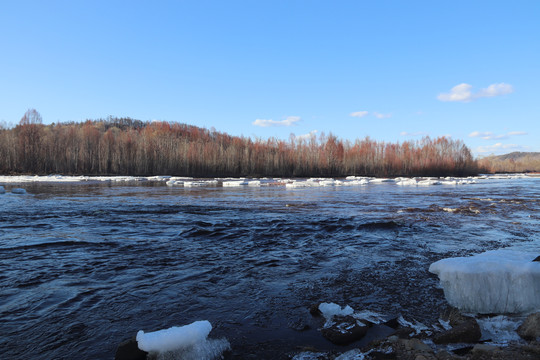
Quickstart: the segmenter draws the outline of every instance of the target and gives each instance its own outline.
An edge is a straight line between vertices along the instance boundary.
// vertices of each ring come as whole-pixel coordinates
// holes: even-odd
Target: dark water
[[[112,359],[118,343],[136,334],[138,330],[150,331],[187,324],[197,320],[209,320],[214,326],[210,337],[226,337],[233,348],[227,358],[275,358],[304,346],[314,346],[322,350],[335,348],[317,332],[318,322],[308,313],[309,305],[323,301],[349,305],[358,310],[366,309],[389,315],[399,314],[429,324],[434,323],[445,301],[437,279],[426,271],[431,263],[444,257],[465,255],[505,247],[540,252],[540,179],[517,179],[513,180],[479,180],[478,184],[461,186],[401,187],[389,183],[350,187],[286,189],[282,187],[240,188],[176,188],[158,184],[105,185],[101,184],[41,184],[25,185],[28,195],[0,194],[0,357],[7,359]],[[312,328],[300,332],[305,324]]]

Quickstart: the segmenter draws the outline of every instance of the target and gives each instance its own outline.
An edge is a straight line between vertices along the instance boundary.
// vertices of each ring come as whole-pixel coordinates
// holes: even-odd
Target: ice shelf
[[[454,306],[465,312],[476,313],[527,313],[540,310],[540,262],[533,261],[539,254],[505,250],[490,251],[469,257],[460,257],[443,259],[434,263],[429,267],[429,271],[438,275],[446,298],[450,305]]]

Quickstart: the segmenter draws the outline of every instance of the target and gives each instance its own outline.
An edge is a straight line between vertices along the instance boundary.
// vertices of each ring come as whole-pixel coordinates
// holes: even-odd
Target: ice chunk
[[[137,333],[136,339],[138,343],[138,347],[142,350],[148,352],[158,352],[171,351],[194,345],[198,342],[205,341],[212,328],[212,326],[209,321],[197,321],[191,324],[179,327],[173,327],[166,329],[146,333],[141,330]]]
[[[11,193],[16,194],[26,194],[26,190],[22,188],[13,188],[12,190],[11,188]]]
[[[461,257],[444,259],[431,264],[429,271],[438,275],[447,300],[452,305],[463,311],[475,313],[526,313],[540,310],[540,262],[532,262],[539,254],[505,250],[496,250],[469,257]]]
[[[519,341],[520,337],[516,331],[523,319],[518,317],[509,317],[502,315],[494,317],[480,318],[477,320],[482,332],[482,339],[486,340],[490,340],[490,343],[500,345],[506,345],[513,341]]]
[[[395,179],[381,178],[370,179],[370,183],[385,183],[396,182]]]
[[[0,194],[5,194],[5,190],[3,186],[0,186]]]
[[[359,349],[352,349],[336,357],[335,360],[365,360],[365,356],[369,353],[364,353]]]
[[[232,181],[223,181],[222,186],[225,187],[236,187],[245,186],[249,184],[249,182],[244,180],[234,180]]]
[[[168,180],[166,183],[167,186],[179,186],[184,185],[184,181],[182,180],[176,180],[170,179],[172,180]]]
[[[402,186],[416,186],[417,184],[417,179],[415,178],[408,179],[406,178],[399,178],[399,180],[397,180],[396,184]]]
[[[183,187],[197,187],[214,186],[218,184],[218,181],[216,180],[207,180],[203,181],[184,181],[183,185],[185,186]]]
[[[366,320],[370,322],[375,324],[379,324],[385,321],[385,319],[383,315],[373,311],[369,310],[365,310],[358,312],[353,315],[354,318],[362,320]]]
[[[428,330],[428,327],[423,324],[423,323],[416,321],[413,323],[407,320],[401,315],[400,315],[397,320],[400,325],[404,327],[408,327],[414,329],[416,335],[420,334],[423,330],[424,331]]]
[[[342,308],[338,304],[332,303],[322,303],[319,305],[319,309],[323,315],[327,320],[331,320],[332,316],[338,315],[345,316],[354,314],[354,310],[349,306],[348,305]]]
[[[432,179],[425,179],[427,180],[422,180],[417,182],[417,185],[422,186],[426,186],[439,185],[443,184],[440,181]]]

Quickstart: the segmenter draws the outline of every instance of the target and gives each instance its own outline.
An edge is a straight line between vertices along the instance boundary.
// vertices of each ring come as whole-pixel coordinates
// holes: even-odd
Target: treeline
[[[377,176],[461,176],[477,174],[478,167],[469,150],[462,142],[443,137],[433,140],[427,137],[419,141],[410,141],[399,143],[378,142],[367,138],[352,142],[339,139],[333,135],[312,136],[308,138],[291,136],[288,141],[273,138],[265,140],[234,136],[228,134],[184,124],[163,122],[144,122],[127,118],[112,118],[87,121],[83,123],[63,123],[44,125],[38,112],[30,109],[15,128],[0,128],[0,173],[7,174],[23,173],[40,174],[129,175],[165,175],[203,177],[246,176],[302,177],[321,176],[340,177],[350,175]]]
[[[483,172],[498,173],[517,173],[540,172],[540,153],[514,153],[500,156],[489,156],[478,160],[479,166],[482,168]]]

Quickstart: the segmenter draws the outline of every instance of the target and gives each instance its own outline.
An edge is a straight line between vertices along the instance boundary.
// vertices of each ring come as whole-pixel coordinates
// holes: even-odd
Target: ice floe
[[[533,261],[539,254],[506,250],[502,249],[486,252],[475,256],[450,258],[444,259],[431,264],[429,271],[438,275],[447,301],[452,305],[466,312],[486,314],[525,313],[540,310],[540,262]]]
[[[354,309],[353,309],[348,305],[342,308],[340,305],[333,303],[322,303],[318,306],[319,310],[325,318],[327,320],[331,320],[333,317],[338,315],[341,316],[353,315],[354,311]]]
[[[222,186],[225,187],[237,187],[246,186],[250,183],[248,181],[244,180],[233,180],[231,181],[223,181]]]
[[[188,325],[160,330],[146,333],[141,330],[137,333],[136,339],[138,344],[139,349],[156,355],[157,359],[182,359],[186,360],[205,359],[213,359],[221,357],[222,353],[230,348],[229,342],[226,339],[214,340],[207,338],[213,326],[207,321],[197,321]]]
[[[12,188],[11,191],[11,193],[16,194],[20,194],[18,195],[25,194],[27,193],[25,189],[21,188]]]
[[[5,190],[3,186],[0,186],[0,194],[5,194]]]
[[[405,177],[389,178],[379,178],[360,176],[348,176],[344,179],[325,178],[289,179],[281,179],[263,178],[259,179],[233,178],[195,179],[191,177],[177,177],[165,175],[151,176],[70,176],[53,174],[45,176],[31,176],[27,175],[11,176],[0,176],[0,184],[13,183],[33,183],[37,182],[58,183],[99,182],[124,183],[143,182],[160,182],[165,183],[169,186],[182,186],[186,187],[205,186],[240,187],[284,186],[289,188],[356,186],[362,186],[370,184],[395,184],[401,186],[422,186],[445,185],[452,186],[474,184],[477,180],[496,179],[510,179],[535,178],[524,174],[500,175],[487,175],[463,178],[453,177],[438,178],[434,177],[417,177],[409,178]]]

